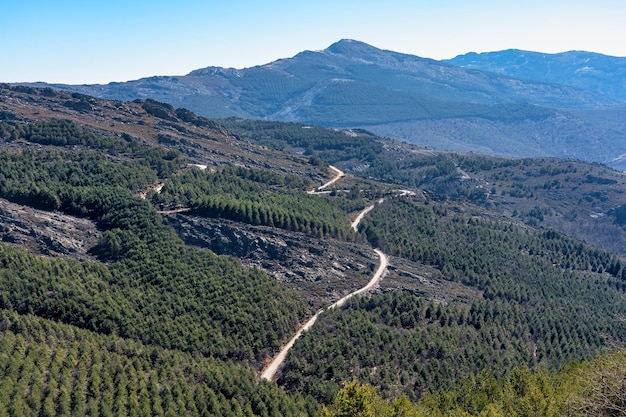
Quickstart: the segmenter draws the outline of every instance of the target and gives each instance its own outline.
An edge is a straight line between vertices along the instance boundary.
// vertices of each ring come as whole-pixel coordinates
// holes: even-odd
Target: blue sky
[[[372,1],[368,0],[320,0],[305,2],[278,0],[180,0],[176,1],[110,0],[106,2],[87,0],[20,0],[5,2],[0,11],[0,38],[4,40],[0,70],[0,82],[101,83],[130,80],[155,75],[183,75],[195,69],[211,66],[245,68],[292,56],[301,51],[323,49],[343,38],[359,40],[380,48],[436,59],[450,58],[468,52],[484,52],[513,48],[553,53],[571,50],[584,50],[626,57],[626,3],[622,0],[527,0],[523,1],[495,0],[413,0]]]

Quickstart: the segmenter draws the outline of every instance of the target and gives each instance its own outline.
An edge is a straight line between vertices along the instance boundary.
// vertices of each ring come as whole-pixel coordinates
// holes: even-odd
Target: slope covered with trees
[[[622,345],[626,335],[626,261],[604,244],[597,248],[566,234],[573,229],[577,237],[606,235],[619,242],[624,231],[624,175],[598,165],[547,159],[508,160],[468,154],[439,153],[380,138],[362,130],[342,131],[295,124],[230,119],[219,124],[157,101],[106,102],[81,95],[0,85],[0,196],[20,209],[0,215],[0,278],[0,415],[223,415],[227,416],[376,415],[579,415],[604,412],[595,386],[615,386],[614,378],[596,373],[622,359],[619,352],[580,364],[563,366]],[[390,255],[389,271],[378,292],[351,300],[341,309],[324,312],[310,331],[298,340],[277,384],[257,380],[259,370],[312,312],[306,291],[325,301],[355,287],[373,269],[372,246]],[[15,214],[19,212],[61,214],[64,221],[78,217],[92,225],[92,247],[79,258],[26,246],[11,238],[10,227],[29,234],[28,223]],[[226,232],[253,248],[257,266],[272,268],[271,257],[283,252],[299,259],[282,259],[294,279],[271,278],[259,269],[242,267],[240,260],[184,244],[163,215],[204,223],[192,231],[210,234],[219,242]],[[348,173],[322,196],[306,193],[327,179],[326,162],[335,164]],[[354,233],[349,226],[355,212],[383,197]],[[260,252],[288,246],[294,251]],[[40,241],[56,237],[45,232]],[[158,214],[182,208],[177,214]]]
[[[314,415],[318,405],[309,399],[286,394],[273,384],[254,382],[255,375],[252,369],[226,362],[121,338],[113,335],[107,336],[30,315],[22,315],[0,309],[0,415],[5,416],[182,416],[267,416]]]
[[[132,159],[117,161],[98,152],[59,149],[0,151],[0,196],[19,203],[94,218],[103,230],[99,244],[91,251],[108,264],[84,263],[61,259],[43,259],[9,248],[2,247],[3,277],[1,281],[2,307],[52,318],[100,332],[118,334],[165,347],[197,352],[218,357],[259,362],[281,343],[307,311],[302,301],[257,270],[245,270],[236,260],[216,256],[208,252],[186,247],[163,221],[150,204],[132,195],[131,191],[148,187],[157,179],[160,164],[139,154],[132,154]],[[59,127],[70,137],[81,130],[64,122],[53,121],[48,125],[41,123],[25,130],[56,131]],[[171,152],[157,149],[144,153],[160,155],[164,166],[169,164]]]
[[[552,231],[531,230],[509,222],[479,219],[434,202],[425,203],[399,196],[376,207],[361,223],[360,230],[374,246],[390,254],[435,267],[437,276],[446,281],[455,281],[480,291],[482,297],[464,302],[445,302],[423,299],[419,293],[393,291],[350,302],[343,310],[327,312],[319,318],[318,325],[297,342],[280,381],[287,389],[312,393],[323,401],[329,401],[343,381],[356,377],[381,389],[383,395],[392,398],[402,393],[416,400],[425,392],[453,387],[460,379],[487,369],[501,377],[522,363],[532,367],[540,364],[555,369],[565,360],[590,358],[597,351],[626,339],[626,327],[622,319],[626,311],[626,283],[623,276],[623,259]]]
[[[311,184],[299,177],[281,175],[262,170],[235,167],[222,169],[217,172],[194,170],[172,177],[167,181],[159,194],[154,195],[153,200],[158,205],[190,208],[192,213],[204,217],[224,218],[254,225],[270,226],[321,237],[335,237],[346,238],[353,235],[348,223],[347,213],[363,207],[364,201],[344,198],[327,199],[305,193],[306,188],[313,188]]]
[[[435,394],[428,393],[418,403],[412,403],[404,396],[393,401],[384,400],[373,386],[354,380],[341,389],[331,404],[322,410],[321,415],[325,417],[354,416],[418,417],[427,416],[453,417],[460,416],[470,417],[529,416],[555,417],[560,416],[605,416],[622,415],[625,411],[623,390],[624,352],[620,350],[609,354],[600,355],[590,361],[579,363],[572,362],[557,371],[552,371],[542,368],[533,372],[526,366],[518,367],[505,377],[497,378],[488,370],[460,381],[455,389]]]
[[[626,231],[623,218],[626,177],[623,173],[599,164],[590,164],[575,160],[547,158],[500,158],[471,153],[436,152],[381,138],[362,130],[347,131],[289,123],[228,119],[219,122],[241,136],[261,144],[298,153],[330,163],[365,180],[375,179],[379,185],[383,182],[400,187],[422,189],[437,200],[463,201],[527,223],[531,226],[550,228],[626,256]]]

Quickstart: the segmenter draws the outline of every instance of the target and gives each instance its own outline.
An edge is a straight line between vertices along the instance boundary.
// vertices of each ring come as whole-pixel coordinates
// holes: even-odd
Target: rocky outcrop
[[[165,216],[187,244],[209,249],[217,254],[235,256],[249,267],[259,268],[282,283],[306,295],[312,306],[318,308],[338,299],[350,292],[365,285],[377,263],[377,259],[368,246],[332,240],[322,240],[300,233],[260,226],[254,226],[218,219],[207,219],[178,213]]]
[[[179,214],[170,217],[170,221],[177,230],[186,243],[196,246],[204,247],[209,249],[217,254],[234,256],[240,258],[256,259],[267,258],[285,261],[287,249],[287,243],[278,236],[267,237],[248,231],[233,223],[221,219],[217,221],[195,217],[190,217]]]
[[[65,256],[81,259],[89,259],[88,251],[97,243],[99,232],[94,223],[89,220],[74,217],[55,212],[48,212],[12,203],[6,200],[0,199],[0,241],[28,248],[32,251],[46,255]]]

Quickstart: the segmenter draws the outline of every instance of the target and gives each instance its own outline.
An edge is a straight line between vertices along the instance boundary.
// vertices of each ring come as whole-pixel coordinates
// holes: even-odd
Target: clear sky
[[[293,56],[301,51],[323,49],[343,38],[360,40],[379,48],[436,59],[451,58],[462,53],[494,51],[513,48],[553,53],[571,50],[584,50],[618,56],[626,56],[626,0],[616,0],[319,0],[298,2],[294,0],[107,0],[6,0],[0,10],[0,37],[3,47],[0,53],[0,82],[99,83],[130,80],[155,75],[183,75],[195,69],[211,66],[243,68]]]

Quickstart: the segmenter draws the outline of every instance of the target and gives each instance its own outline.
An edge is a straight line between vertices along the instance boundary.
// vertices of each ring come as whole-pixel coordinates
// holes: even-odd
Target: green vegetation
[[[108,254],[114,251],[109,247],[119,245],[126,251],[123,258],[109,266],[65,260],[47,260],[2,246],[0,256],[4,268],[1,273],[0,290],[1,307],[54,319],[104,333],[113,333],[165,347],[191,351],[218,357],[249,361],[261,360],[277,348],[307,312],[304,306],[293,299],[293,295],[256,270],[246,271],[234,259],[218,257],[209,253],[184,247],[171,236],[160,236],[165,242],[143,240],[144,236],[118,229],[104,234],[99,251]]]
[[[612,353],[600,355],[592,360],[580,363],[568,363],[556,372],[551,372],[543,368],[532,373],[527,367],[517,368],[504,378],[497,379],[488,371],[459,382],[457,389],[427,396],[417,405],[424,415],[456,416],[460,415],[471,416],[601,416],[623,415],[625,410],[624,405],[623,376],[625,371],[625,353],[619,350]]]
[[[124,156],[136,163],[155,171],[160,178],[170,175],[181,167],[183,163],[180,153],[175,149],[168,149],[143,144],[128,134],[123,134],[122,138],[98,135],[82,128],[73,122],[68,120],[53,119],[45,122],[36,122],[25,124],[21,124],[13,122],[0,122],[0,136],[11,140],[24,139],[30,142],[44,145],[63,146],[73,146],[80,145],[84,147],[101,151],[106,151],[113,156]],[[103,169],[107,170],[114,165],[110,164]],[[126,178],[133,178],[129,173]]]
[[[513,288],[520,285],[520,272],[524,276],[541,276],[539,270],[548,273],[554,268],[569,271],[607,272],[615,278],[626,278],[626,271],[621,270],[623,260],[608,251],[594,248],[554,231],[537,231],[530,229],[521,229],[510,222],[485,220],[453,212],[453,207],[441,204],[429,205],[417,203],[405,198],[396,198],[391,202],[378,206],[376,210],[362,222],[360,229],[372,244],[395,255],[436,266],[446,278],[460,280],[469,285],[477,286],[486,292],[486,298],[493,298],[492,294],[504,288]],[[533,287],[542,280],[530,281]],[[519,296],[513,298],[521,300]]]
[[[88,214],[96,208],[88,202],[88,197],[80,197],[79,194],[112,193],[114,188],[119,188],[128,191],[142,189],[155,182],[157,177],[156,172],[148,166],[128,162],[114,163],[104,155],[91,151],[75,151],[39,150],[26,149],[16,152],[4,150],[0,151],[0,196],[18,203],[51,210],[62,210],[82,214]]]
[[[417,407],[410,403],[406,397],[401,397],[390,404],[383,399],[378,393],[375,388],[367,384],[364,385],[354,380],[341,389],[330,405],[322,409],[320,417],[347,417],[351,416],[366,417],[417,417],[419,416]]]
[[[92,330],[135,338],[146,343],[219,357],[256,362],[275,351],[307,312],[304,302],[257,270],[245,270],[235,259],[218,257],[208,252],[186,247],[160,217],[149,203],[132,196],[130,191],[150,186],[157,178],[156,167],[129,160],[114,162],[105,156],[92,151],[60,150],[25,150],[18,152],[0,151],[0,196],[19,203],[91,217],[105,230],[93,252],[109,264],[84,263],[63,259],[47,260],[5,247],[1,248],[3,266],[0,293],[1,307],[51,318]]]
[[[218,122],[234,132],[261,144],[279,149],[289,149],[303,152],[306,155],[318,157],[325,162],[348,168],[364,178],[374,178],[378,180],[413,187],[423,186],[443,194],[450,191],[450,185],[458,179],[459,175],[453,161],[444,154],[430,155],[421,154],[411,155],[400,149],[396,149],[395,143],[390,141],[385,145],[380,138],[364,130],[345,131],[304,125],[296,123],[284,123],[253,120],[225,119]]]
[[[186,415],[193,416],[309,416],[331,417],[348,416],[381,417],[420,416],[566,416],[613,415],[615,409],[623,409],[622,377],[625,371],[626,357],[622,351],[600,356],[589,362],[568,364],[557,372],[550,372],[544,368],[534,372],[525,367],[516,368],[504,377],[498,378],[488,371],[460,380],[454,389],[426,395],[418,402],[411,403],[406,397],[401,396],[394,400],[384,400],[373,386],[352,380],[341,389],[328,406],[321,410],[311,398],[285,393],[274,384],[254,381],[254,371],[231,363],[147,345],[117,336],[106,336],[29,315],[21,315],[5,310],[0,311],[0,416],[111,415],[148,416]]]
[[[590,164],[579,161],[551,158],[528,158],[522,159],[502,158],[471,153],[467,154],[436,152],[381,138],[360,129],[345,131],[292,123],[241,120],[232,118],[218,121],[241,136],[264,145],[299,153],[330,163],[363,179],[380,181],[405,187],[422,189],[437,201],[455,201],[468,202],[527,223],[531,226],[551,228],[598,246],[626,256],[626,231],[621,210],[626,179],[623,173],[598,164]]]
[[[334,163],[338,161],[351,159],[366,160],[373,158],[382,151],[382,145],[373,135],[360,130],[358,137],[348,134],[344,131],[313,126],[308,126],[298,123],[285,123],[254,120],[248,120],[231,118],[217,121],[235,133],[247,137],[261,144],[278,149],[285,149],[289,147],[302,149],[307,154],[314,154],[328,163]]]
[[[12,141],[25,140],[47,146],[39,149],[7,150],[0,151],[0,196],[18,203],[93,218],[103,231],[98,245],[91,250],[102,262],[81,262],[70,259],[46,259],[0,243],[0,306],[2,313],[0,356],[4,357],[0,401],[0,415],[199,415],[266,416],[313,415],[317,404],[284,393],[271,384],[256,384],[254,368],[272,354],[309,312],[303,301],[258,270],[245,270],[236,259],[185,246],[148,201],[134,197],[132,193],[152,186],[160,176],[179,170],[182,163],[177,154],[162,148],[138,144],[131,138],[110,140],[93,134],[69,122],[57,120],[24,125],[2,125]],[[263,176],[265,184],[284,179],[261,172],[247,173]],[[290,186],[302,188],[306,182],[290,177]],[[82,148],[105,148],[109,155]],[[220,362],[215,358],[234,360],[238,363]]]
[[[315,402],[300,396],[287,395],[275,385],[263,382],[256,384],[254,371],[244,366],[162,348],[115,336],[106,336],[30,315],[21,315],[5,310],[0,310],[0,416],[181,416],[281,416],[316,415],[317,406]]]
[[[306,194],[303,190],[314,187],[309,182],[292,175],[280,175],[265,170],[231,167],[214,172],[194,169],[180,175],[171,177],[165,184],[160,194],[154,194],[153,201],[157,204],[173,207],[182,207],[191,208],[193,214],[206,217],[223,218],[255,225],[271,226],[321,237],[329,236],[343,238],[354,236],[349,226],[347,213],[361,208],[365,205],[362,200],[350,200],[344,195],[332,199]]]
[[[409,148],[359,130],[346,132],[300,125],[230,119],[222,123],[235,133],[228,136],[213,122],[151,99],[117,106],[132,108],[133,115],[160,128],[139,139],[125,133],[105,133],[101,122],[97,130],[63,119],[28,122],[9,106],[0,113],[0,197],[30,207],[89,218],[97,225],[98,242],[82,260],[39,256],[14,245],[0,244],[0,415],[265,416],[507,416],[612,415],[608,410],[623,406],[624,355],[620,351],[578,364],[626,341],[626,259],[555,231],[538,228],[594,215],[602,225],[621,231],[625,222],[622,175],[596,165],[546,159],[506,160],[475,155],[456,155]],[[256,269],[245,269],[237,259],[186,246],[156,209],[188,208],[186,215],[212,217],[253,225],[269,235],[272,227],[308,234],[310,238],[336,238],[301,250],[303,268],[319,268],[308,256],[322,256],[327,245],[335,245],[327,265],[350,251],[368,253],[373,245],[391,256],[389,285],[370,296],[353,298],[343,308],[324,312],[295,346],[277,384],[257,380],[257,372],[312,312],[302,296]],[[200,161],[221,143],[198,131],[213,126],[236,147],[237,135],[309,157],[309,166],[246,142],[246,146],[266,158],[265,170],[234,165],[241,155],[211,161],[221,168],[202,170],[189,166],[174,145]],[[18,86],[10,92],[43,97],[73,115],[86,114],[101,105],[96,98]],[[347,175],[329,195],[307,195],[317,184],[289,172],[322,173],[329,162],[362,177]],[[349,216],[384,194],[386,199],[365,217],[357,234],[349,228]],[[333,270],[344,289],[352,285],[350,271],[367,270],[366,261],[353,261]],[[337,86],[342,95],[318,97],[318,105],[362,99],[350,85]],[[423,189],[412,196],[393,197],[397,184]],[[321,293],[338,291],[321,278],[306,287]],[[276,84],[267,98],[298,87]],[[308,237],[279,232],[296,243]],[[128,132],[149,132],[151,124]],[[160,192],[150,191],[158,182],[164,185]],[[429,292],[427,286],[441,286],[442,290]],[[519,106],[522,116],[533,109]],[[275,166],[273,160],[295,163]]]
[[[373,386],[354,380],[341,389],[330,405],[322,410],[321,417],[355,416],[424,417],[428,416],[447,417],[491,417],[508,416],[523,417],[538,416],[547,417],[570,416],[612,416],[623,415],[625,411],[623,379],[626,357],[623,351],[617,351],[610,354],[601,355],[588,362],[569,363],[558,371],[552,372],[542,368],[534,372],[524,366],[516,368],[505,377],[497,378],[489,371],[461,380],[455,389],[435,394],[428,393],[417,403],[410,403],[405,396],[391,402],[384,400]]]
[[[428,301],[416,294],[396,291],[350,301],[343,310],[329,311],[320,316],[315,327],[295,344],[280,382],[289,390],[307,392],[326,403],[335,395],[341,383],[354,377],[380,388],[382,396],[392,398],[402,393],[415,401],[425,392],[450,388],[461,379],[490,368],[499,377],[521,364],[533,367],[541,364],[555,369],[565,360],[584,359],[613,341],[625,340],[626,328],[622,318],[626,312],[623,259],[551,231],[543,232],[520,228],[510,223],[484,220],[452,211],[448,206],[432,203],[427,205],[402,197],[391,199],[377,207],[361,222],[360,229],[372,244],[389,254],[434,266],[442,279],[458,282],[481,291],[482,298],[461,302],[446,303]]]

